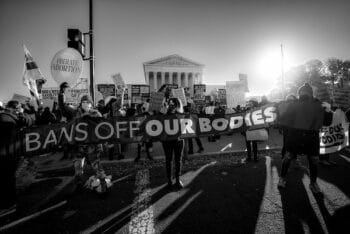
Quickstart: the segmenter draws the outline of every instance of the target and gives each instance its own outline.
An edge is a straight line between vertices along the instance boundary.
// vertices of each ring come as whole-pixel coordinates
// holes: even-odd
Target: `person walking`
[[[298,100],[291,102],[283,102],[278,105],[279,124],[282,126],[288,127],[288,131],[286,132],[284,145],[286,152],[286,154],[282,161],[281,175],[278,184],[279,188],[286,188],[286,177],[291,161],[296,158],[298,154],[306,154],[309,163],[310,181],[309,189],[314,193],[320,193],[321,191],[317,183],[317,165],[320,146],[319,139],[319,131],[322,126],[329,126],[332,121],[332,114],[324,109],[321,102],[313,98],[313,92],[312,87],[306,83],[298,89]]]

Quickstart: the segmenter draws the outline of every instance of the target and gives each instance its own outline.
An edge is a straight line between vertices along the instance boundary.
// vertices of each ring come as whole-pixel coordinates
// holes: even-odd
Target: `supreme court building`
[[[204,65],[198,63],[186,58],[182,57],[177,54],[172,55],[160,58],[147,62],[143,63],[145,75],[146,84],[150,85],[150,92],[156,91],[164,84],[178,84],[179,87],[188,87],[193,94],[193,84],[202,84],[203,75],[203,71]]]

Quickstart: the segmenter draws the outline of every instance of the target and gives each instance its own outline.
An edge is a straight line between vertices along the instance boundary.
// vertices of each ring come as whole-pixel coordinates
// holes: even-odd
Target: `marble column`
[[[178,78],[177,83],[178,81],[178,87],[181,87],[181,72],[178,72],[177,74]]]
[[[165,72],[161,72],[161,87],[164,83],[165,85]],[[159,86],[159,88],[160,88],[160,87]]]
[[[146,72],[146,73],[145,76],[146,74],[145,80],[145,82],[148,86],[149,84],[149,76],[150,72]]]
[[[189,74],[187,73],[185,73],[185,87],[191,88],[189,86]]]
[[[173,84],[173,73],[171,72],[169,72],[169,84]]]

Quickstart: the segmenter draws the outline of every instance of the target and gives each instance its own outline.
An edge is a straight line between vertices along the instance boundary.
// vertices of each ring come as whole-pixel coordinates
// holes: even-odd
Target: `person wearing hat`
[[[78,186],[82,186],[84,182],[85,178],[84,174],[84,170],[86,162],[91,165],[96,175],[100,175],[105,173],[101,173],[102,169],[100,163],[100,159],[103,149],[101,144],[89,144],[87,145],[83,144],[79,144],[74,153],[75,158],[73,163],[75,170],[75,176]],[[102,117],[101,113],[97,110],[93,108],[93,101],[90,95],[86,95],[82,96],[78,108],[74,108],[64,102],[65,99],[64,94],[66,89],[68,86],[65,82],[60,85],[60,89],[59,106],[64,109],[63,114],[68,115],[64,117],[79,118],[84,118],[89,117],[91,118]]]
[[[282,102],[277,106],[279,120],[279,125],[288,129],[284,137],[285,142],[284,143],[286,154],[282,161],[281,176],[278,185],[279,188],[286,188],[286,178],[288,170],[292,160],[296,158],[298,154],[304,154],[308,157],[310,176],[310,183],[309,188],[314,193],[321,193],[320,189],[316,181],[317,179],[317,165],[320,146],[319,137],[319,130],[324,126],[329,126],[332,121],[332,113],[325,110],[321,102],[313,98],[313,91],[311,86],[307,82],[298,89],[298,99],[294,101]]]

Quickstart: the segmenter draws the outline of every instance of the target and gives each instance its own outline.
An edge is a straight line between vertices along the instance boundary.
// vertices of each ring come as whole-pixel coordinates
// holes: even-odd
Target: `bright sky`
[[[224,84],[226,80],[238,79],[238,73],[248,73],[249,88],[254,93],[267,93],[273,86],[275,77],[280,74],[280,44],[283,43],[286,62],[286,66],[299,65],[311,59],[323,59],[333,56],[343,59],[349,59],[350,43],[350,31],[348,26],[350,7],[350,1],[340,0],[203,0],[94,0],[95,53],[96,57],[95,78],[97,83],[111,82],[110,75],[120,72],[127,83],[144,83],[143,62],[172,54],[177,54],[205,65],[204,82],[214,84]],[[7,100],[15,93],[30,95],[21,82],[24,59],[22,43],[27,46],[48,81],[46,87],[57,86],[50,73],[50,63],[55,53],[67,46],[66,29],[70,27],[88,31],[88,0],[33,0],[29,1],[11,0],[0,0],[0,51],[2,55],[0,66],[0,100]],[[82,77],[89,77],[87,61]]]

